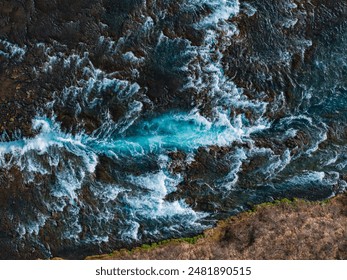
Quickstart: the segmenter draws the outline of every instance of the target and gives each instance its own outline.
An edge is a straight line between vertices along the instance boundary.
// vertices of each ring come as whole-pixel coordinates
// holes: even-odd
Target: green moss
[[[192,244],[196,244],[199,239],[204,238],[203,234],[192,237],[182,238],[164,240],[156,243],[148,244],[144,244],[139,247],[134,248],[130,250],[125,250],[125,249],[108,254],[111,257],[119,254],[123,254],[125,253],[131,255],[135,253],[135,252],[139,252],[145,250],[147,251],[150,250],[172,244],[185,242],[186,243]]]
[[[164,240],[157,243],[153,243],[150,245],[145,245],[145,248],[154,248],[166,245],[168,244],[185,242],[186,243],[192,244],[196,244],[196,242],[200,239],[204,237],[204,235],[202,234],[200,235],[199,235],[192,237],[181,238]],[[144,246],[143,244],[142,247]]]
[[[284,198],[280,200],[275,200],[275,204],[283,204],[281,203],[291,204],[295,201],[294,200],[290,200],[286,198]]]
[[[196,244],[198,240],[204,237],[204,235],[199,235],[189,238],[183,238],[179,239],[181,243],[182,242],[185,242],[191,244]]]
[[[328,202],[329,204],[331,200],[332,199],[329,198],[325,199],[321,201],[320,202],[321,206],[322,204],[323,206],[328,204]]]
[[[141,246],[141,249],[143,249],[147,250],[152,248],[152,245],[144,244]]]
[[[257,211],[259,209],[265,207],[270,207],[283,204],[286,205],[296,206],[300,200],[300,199],[295,198],[293,199],[284,198],[282,199],[278,199],[270,202],[266,202],[253,206],[251,210],[247,211],[249,213],[253,213]]]

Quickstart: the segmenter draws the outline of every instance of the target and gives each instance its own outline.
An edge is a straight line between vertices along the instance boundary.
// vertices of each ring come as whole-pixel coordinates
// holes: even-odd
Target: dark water
[[[127,1],[119,0],[92,4],[75,2],[70,14],[64,1],[25,7],[39,15],[27,34],[4,33],[0,42],[1,74],[5,77],[10,70],[18,68],[30,75],[30,104],[34,107],[28,136],[18,121],[18,128],[11,131],[4,128],[0,145],[0,179],[1,209],[0,241],[2,258],[47,258],[58,255],[68,258],[77,258],[114,249],[168,238],[193,235],[214,224],[216,220],[238,213],[257,203],[285,197],[292,198],[323,199],[345,191],[347,170],[346,142],[347,68],[346,4],[342,1],[317,1],[313,4],[303,1],[280,0],[270,4],[263,0],[243,2],[233,0]],[[44,29],[41,25],[46,21],[59,27]],[[30,105],[25,105],[22,112],[29,112]]]

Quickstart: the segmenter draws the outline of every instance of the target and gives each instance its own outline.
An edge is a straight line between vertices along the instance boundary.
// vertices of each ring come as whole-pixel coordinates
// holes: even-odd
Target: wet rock
[[[263,118],[272,122],[265,133],[254,133],[245,141],[232,143],[231,147],[203,147],[194,152],[194,158],[189,158],[186,152],[168,152],[171,161],[167,171],[175,175],[182,174],[182,182],[166,197],[167,201],[183,200],[195,210],[210,213],[212,218],[218,219],[248,208],[253,203],[278,197],[295,196],[314,199],[327,197],[339,190],[340,181],[322,189],[320,184],[281,189],[277,187],[281,179],[306,170],[320,170],[322,164],[317,161],[308,161],[305,154],[325,127],[314,122],[317,118],[310,103],[302,97],[307,90],[306,85],[314,84],[318,90],[326,75],[324,71],[319,72],[316,63],[322,52],[330,53],[333,46],[341,41],[341,33],[346,27],[346,1],[315,0],[309,1],[241,1],[241,14],[226,21],[235,25],[239,31],[232,35],[226,35],[224,31],[219,32],[205,64],[203,57],[206,49],[195,48],[204,44],[206,30],[196,28],[196,23],[213,11],[209,4],[201,5],[193,11],[181,8],[183,1],[70,1],[64,0],[42,1],[14,1],[0,2],[0,39],[11,42],[13,50],[19,49],[23,55],[15,54],[0,55],[0,126],[4,141],[32,138],[39,132],[31,128],[33,118],[39,114],[50,118],[54,114],[64,133],[92,135],[102,124],[119,125],[113,133],[121,139],[127,134],[127,121],[132,118],[135,123],[143,118],[173,111],[188,112],[197,106],[201,114],[210,120],[218,119],[216,108],[225,110],[232,121],[241,115],[241,124],[229,124],[243,129],[253,125]],[[0,199],[4,207],[0,224],[0,247],[4,249],[1,257],[27,258],[50,257],[50,253],[71,257],[80,257],[91,252],[109,250],[109,244],[103,241],[88,246],[78,241],[92,239],[101,229],[116,234],[119,225],[127,227],[126,218],[117,208],[128,209],[126,195],[136,193],[140,198],[151,191],[149,187],[129,182],[129,178],[154,175],[162,170],[156,153],[150,153],[135,159],[130,156],[108,156],[107,149],[99,154],[95,172],[83,172],[76,168],[84,164],[85,156],[52,149],[53,158],[45,158],[46,154],[40,154],[49,174],[31,171],[32,178],[25,178],[21,163],[16,167],[0,170]],[[227,228],[220,238],[220,251],[210,257],[221,257],[232,241],[238,244],[230,246],[243,256],[257,245],[257,236],[263,236],[261,229],[251,226],[249,230],[240,225],[240,229]],[[52,189],[56,188],[57,178],[64,169],[67,160],[74,168],[69,168],[70,174],[76,171],[74,179],[82,181],[73,199],[64,193],[54,211],[48,209],[44,202],[52,198]],[[338,124],[331,124],[336,116],[328,107],[321,116],[328,125],[327,139],[335,144],[345,145],[346,132],[343,118]],[[284,136],[286,127],[279,123],[286,117],[304,112],[312,115],[312,123],[297,128],[295,135]],[[125,186],[127,192],[115,198],[114,212],[109,216],[107,197],[97,198],[99,189],[111,186]],[[193,72],[193,80],[199,80],[201,73],[220,59],[216,50],[222,52],[221,71],[216,75],[202,75],[201,88],[184,88]],[[231,87],[211,98],[224,76],[226,81],[233,81],[242,93],[242,100],[223,103],[225,98],[231,98],[234,93]],[[25,213],[32,223],[38,222],[38,212],[47,218],[38,233],[30,234],[26,232],[31,224],[24,226],[20,213]],[[289,155],[298,158],[290,168],[281,170],[288,148]],[[94,221],[97,215],[106,215],[111,222],[105,225]],[[330,239],[321,248],[322,252],[337,250]],[[115,246],[126,246],[116,238],[110,233],[109,242]],[[265,113],[249,102],[267,102]],[[288,229],[277,230],[271,225],[266,228],[282,237]],[[145,223],[138,225],[138,236],[145,236],[146,228]],[[292,248],[288,245],[281,254],[272,256],[289,256]],[[344,244],[340,244],[335,257],[343,257]],[[80,222],[80,228],[69,227],[77,216]],[[76,229],[72,239],[64,237],[67,231]],[[318,150],[329,147],[327,141],[319,142]],[[264,212],[280,224],[285,222],[274,215]],[[64,174],[67,178],[63,184],[78,184]],[[258,252],[258,258],[267,258],[266,251]],[[6,154],[3,159],[7,163],[11,162],[11,154]],[[269,151],[253,155],[251,149]],[[151,236],[132,243],[157,239]],[[324,177],[337,170],[327,168]],[[312,96],[319,99],[321,92],[315,91]],[[143,104],[135,110],[132,104]],[[46,164],[57,160],[56,166]],[[278,246],[286,247],[281,239]],[[239,148],[245,156],[236,153]],[[5,50],[5,44],[1,42],[0,47]],[[121,86],[112,84],[115,79]],[[316,239],[325,237],[315,234]],[[273,179],[276,172],[281,174]]]

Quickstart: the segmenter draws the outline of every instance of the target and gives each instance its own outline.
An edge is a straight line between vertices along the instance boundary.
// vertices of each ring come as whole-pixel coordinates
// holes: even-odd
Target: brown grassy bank
[[[221,222],[214,228],[205,231],[203,237],[188,239],[171,240],[156,244],[147,245],[131,250],[120,250],[109,254],[89,257],[86,259],[139,259],[143,260],[156,259],[347,259],[347,194],[343,194],[324,202],[309,202],[301,200],[288,201],[284,200],[274,203],[268,203],[257,206],[253,211],[245,212]]]

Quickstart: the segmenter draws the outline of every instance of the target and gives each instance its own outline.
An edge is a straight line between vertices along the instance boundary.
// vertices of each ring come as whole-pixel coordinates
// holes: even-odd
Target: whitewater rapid
[[[286,110],[285,92],[277,92],[274,98],[265,98],[267,93],[256,89],[251,95],[245,88],[236,85],[234,78],[226,74],[229,70],[227,52],[241,32],[233,19],[240,16],[253,17],[258,11],[252,3],[240,3],[236,0],[210,1],[193,0],[173,4],[169,1],[161,6],[143,1],[136,6],[136,24],[118,39],[104,31],[90,50],[81,44],[80,49],[70,49],[58,43],[39,42],[23,47],[0,39],[0,57],[20,64],[32,50],[42,56],[34,72],[37,79],[46,79],[56,86],[47,101],[32,121],[33,136],[9,135],[4,131],[0,145],[0,167],[5,177],[15,186],[17,180],[10,174],[20,174],[19,185],[30,193],[30,199],[23,198],[25,215],[5,210],[6,221],[12,221],[15,242],[35,247],[44,258],[60,253],[68,255],[75,248],[85,255],[84,247],[96,252],[169,238],[196,234],[213,225],[217,219],[242,211],[253,204],[281,197],[327,197],[335,194],[336,188],[344,189],[346,184],[336,169],[343,170],[347,165],[339,152],[346,149],[343,144],[332,154],[321,149],[328,139],[329,126],[324,118],[310,112],[313,86],[302,93],[298,104]],[[199,43],[185,36],[172,37],[164,24],[177,19],[171,16],[171,3],[184,15],[193,15],[185,25],[201,35]],[[151,92],[142,77],[147,72],[150,77],[156,73],[160,90],[168,96],[157,96],[155,92]],[[280,51],[279,62],[289,69],[292,57],[289,52]],[[308,40],[301,40],[297,48],[303,54],[313,44]],[[284,28],[292,28],[297,21],[288,19],[284,24]],[[62,84],[54,80],[55,74],[65,78]],[[287,10],[293,10],[297,7],[288,0]],[[280,110],[285,112],[280,118],[271,119]],[[271,80],[271,76],[259,75],[259,80]],[[107,29],[108,24],[100,22],[100,30]],[[134,42],[140,49],[129,49]],[[15,251],[22,250],[16,245]],[[165,82],[159,84],[161,77]]]

